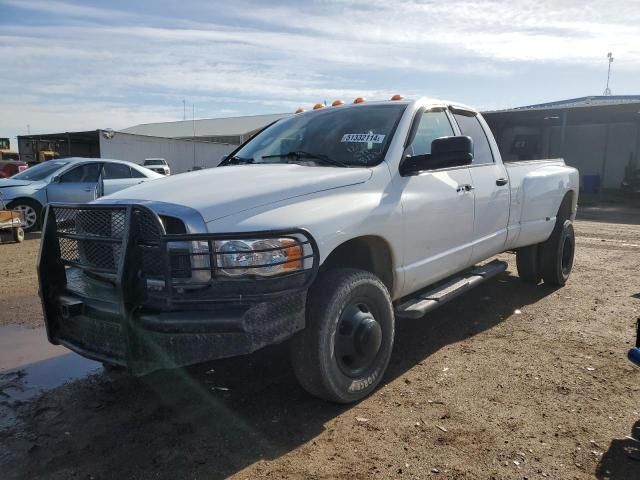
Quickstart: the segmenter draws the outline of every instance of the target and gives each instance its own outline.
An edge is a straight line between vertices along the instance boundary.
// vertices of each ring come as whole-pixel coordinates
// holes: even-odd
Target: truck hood
[[[366,182],[373,175],[369,168],[314,167],[288,164],[261,165],[227,166],[181,174],[141,184],[99,199],[96,203],[108,203],[115,200],[136,202],[143,201],[154,201],[177,204],[195,209],[201,214],[204,220],[208,222],[255,208],[293,198],[318,192]]]

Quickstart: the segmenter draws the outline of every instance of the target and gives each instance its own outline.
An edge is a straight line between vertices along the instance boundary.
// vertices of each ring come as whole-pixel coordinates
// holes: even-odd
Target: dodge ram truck
[[[559,159],[503,162],[494,137],[478,111],[457,103],[424,99],[394,100],[337,105],[291,115],[268,126],[228,156],[218,168],[178,175],[159,182],[148,182],[82,205],[52,204],[47,209],[38,268],[41,294],[49,341],[109,365],[125,367],[134,375],[250,353],[270,344],[289,341],[292,366],[299,383],[314,396],[340,403],[354,402],[371,393],[381,381],[393,350],[395,318],[423,319],[426,313],[504,271],[507,263],[491,258],[504,251],[516,251],[518,275],[526,282],[563,286],[571,273],[575,248],[573,225],[579,189],[578,172]]]

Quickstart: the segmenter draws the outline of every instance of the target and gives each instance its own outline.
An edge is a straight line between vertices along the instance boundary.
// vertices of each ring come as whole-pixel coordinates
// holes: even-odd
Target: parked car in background
[[[27,163],[18,160],[16,155],[16,159],[4,159],[0,160],[0,178],[7,178],[19,173],[27,169],[28,167]]]
[[[149,158],[144,160],[143,166],[149,169],[166,176],[170,175],[171,171],[169,166],[167,162],[164,158]]]
[[[36,165],[10,178],[0,179],[0,191],[9,208],[24,212],[25,231],[33,231],[38,229],[41,223],[43,208],[47,203],[54,202],[74,203],[91,201],[97,198],[152,179],[162,178],[162,175],[130,162],[103,159],[67,158],[66,159],[52,160]]]

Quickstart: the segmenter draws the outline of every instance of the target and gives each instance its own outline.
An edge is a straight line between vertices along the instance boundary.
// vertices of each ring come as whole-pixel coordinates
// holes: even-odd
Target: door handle
[[[87,187],[85,188],[84,189],[85,192],[91,192],[95,190],[92,188]]]
[[[496,185],[499,186],[503,186],[507,184],[508,183],[508,179],[504,178],[500,178],[496,180]]]

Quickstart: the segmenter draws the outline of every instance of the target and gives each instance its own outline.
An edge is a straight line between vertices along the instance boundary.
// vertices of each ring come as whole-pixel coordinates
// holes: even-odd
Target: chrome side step
[[[409,299],[398,305],[395,309],[395,313],[397,317],[404,318],[416,319],[420,318],[430,311],[455,298],[474,287],[499,274],[506,270],[508,263],[498,260],[494,260],[486,264],[474,268],[464,273],[464,276],[457,276],[445,283],[431,290]]]

